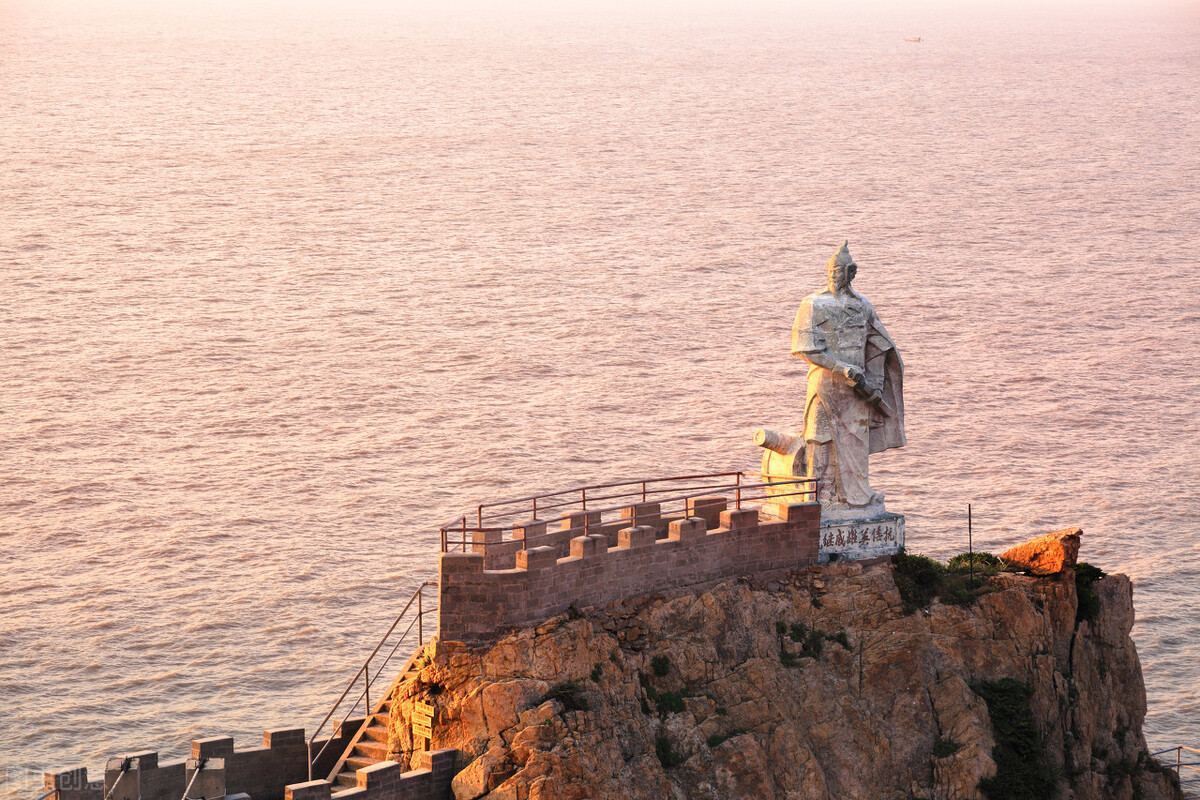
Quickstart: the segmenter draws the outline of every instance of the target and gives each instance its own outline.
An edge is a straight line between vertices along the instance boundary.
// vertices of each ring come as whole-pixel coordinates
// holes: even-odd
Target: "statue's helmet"
[[[848,246],[848,240],[845,240],[836,253],[830,257],[826,267],[831,268],[837,265],[849,268],[856,268],[857,264],[849,253]]]

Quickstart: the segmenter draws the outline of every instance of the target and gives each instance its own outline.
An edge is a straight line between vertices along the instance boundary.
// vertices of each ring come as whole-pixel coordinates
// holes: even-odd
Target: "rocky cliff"
[[[1050,577],[992,574],[976,598],[918,608],[898,591],[896,566],[885,561],[828,565],[729,581],[704,590],[652,596],[576,611],[482,647],[434,641],[421,658],[420,678],[402,685],[391,721],[392,758],[412,763],[410,716],[416,699],[436,706],[432,747],[460,749],[462,770],[453,782],[456,799],[684,798],[927,799],[1054,797],[1070,800],[1178,798],[1172,779],[1147,758],[1141,729],[1146,707],[1140,666],[1129,634],[1134,618],[1129,578],[1118,574],[1094,581],[1080,613],[1075,576],[1070,570]]]

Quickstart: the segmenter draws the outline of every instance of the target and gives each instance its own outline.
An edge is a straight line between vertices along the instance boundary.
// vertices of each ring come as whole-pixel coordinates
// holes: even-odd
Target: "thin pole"
[[[424,585],[423,583],[418,589],[418,594],[417,598],[418,606],[418,624],[419,646],[423,645],[423,621],[422,596]]]
[[[973,587],[974,585],[973,568],[974,564],[973,553],[973,537],[972,514],[971,504],[968,504],[968,524],[969,546],[969,560],[970,582]]]

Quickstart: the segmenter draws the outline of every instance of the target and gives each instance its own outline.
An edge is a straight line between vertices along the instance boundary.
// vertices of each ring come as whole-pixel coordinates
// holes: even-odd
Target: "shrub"
[[[925,556],[901,553],[893,557],[895,583],[905,605],[905,610],[910,613],[919,608],[927,607],[937,594],[946,570],[943,565]]]
[[[600,683],[603,673],[602,664],[603,663],[597,662],[591,671],[590,677],[593,682]]]
[[[790,625],[789,632],[789,636],[793,642],[802,642],[809,636],[807,628],[803,623],[794,623]]]
[[[781,636],[787,633],[788,629],[788,624],[784,621],[780,620],[775,623],[775,628],[777,635]]]
[[[668,656],[664,655],[656,655],[651,660],[651,667],[654,675],[660,677],[667,675],[670,668],[670,661]]]
[[[682,696],[671,692],[665,692],[658,695],[656,704],[661,714],[665,716],[666,713],[682,713],[685,709],[685,704]]]
[[[656,754],[660,762],[665,769],[669,769],[679,765],[685,760],[683,756],[674,750],[668,737],[664,732],[659,732],[656,738],[655,745]]]
[[[568,608],[567,615],[569,620],[577,620],[583,617],[582,611],[581,613],[573,602]]]
[[[980,781],[979,787],[990,800],[1052,800],[1058,775],[1046,759],[1043,745],[1034,720],[1029,701],[1033,694],[1032,687],[1011,679],[972,684],[972,689],[986,701],[996,740],[992,755],[998,767],[995,776]]]
[[[850,651],[851,647],[847,635],[843,629],[842,631],[831,637],[827,636],[827,638],[841,645],[845,650]]]
[[[952,755],[956,753],[961,749],[962,745],[951,739],[939,737],[935,742],[932,753],[934,758],[944,758]]]
[[[951,558],[948,563],[949,571],[969,573],[973,570],[976,575],[987,575],[996,574],[1005,570],[1007,565],[1003,560],[988,552],[979,551],[972,553],[961,553]]]
[[[562,704],[564,711],[584,711],[589,709],[587,699],[583,695],[583,690],[578,681],[566,681],[556,685],[543,697],[542,702],[546,700],[555,700]]]
[[[903,601],[906,613],[911,613],[930,604],[935,597],[948,604],[965,606],[974,603],[980,594],[994,591],[992,587],[972,584],[969,569],[971,559],[969,554],[960,555],[951,560],[952,567],[948,568],[936,561],[924,556],[901,553],[893,557],[895,582]],[[975,561],[980,564],[989,564],[988,559],[1000,560],[986,553],[975,553]],[[992,571],[977,571],[975,576],[993,574],[998,570],[992,565],[984,568]]]

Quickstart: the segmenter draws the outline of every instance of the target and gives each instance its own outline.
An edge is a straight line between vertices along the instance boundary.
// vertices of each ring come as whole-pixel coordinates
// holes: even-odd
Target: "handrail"
[[[1176,757],[1174,765],[1169,762],[1159,762],[1169,769],[1174,769],[1180,786],[1188,786],[1186,797],[1195,797],[1191,785],[1200,783],[1200,776],[1195,777],[1183,778],[1183,769],[1187,769],[1200,772],[1200,761],[1188,762],[1182,760],[1182,752],[1187,752],[1200,755],[1200,749],[1180,745],[1175,747],[1168,748],[1148,754],[1151,758],[1174,752]]]
[[[785,477],[759,473],[727,472],[646,479],[588,486],[503,501],[481,504],[477,508],[476,525],[470,525],[464,515],[440,527],[442,553],[450,550],[449,534],[459,534],[463,539],[453,544],[466,550],[468,532],[503,532],[526,526],[532,521],[542,524],[565,521],[582,514],[584,533],[593,525],[597,515],[614,512],[651,497],[661,505],[694,499],[721,489],[734,494],[734,507],[740,509],[744,501],[768,500],[791,496],[815,497],[817,479],[805,477]],[[531,502],[534,518],[502,525],[501,520],[485,525],[484,519],[512,517],[525,512],[520,509],[485,515],[483,510]],[[536,512],[547,509],[547,503],[538,504],[538,500],[561,497],[570,494],[578,494],[572,501],[549,503],[548,508],[557,509],[566,506],[577,506],[578,510],[548,518],[536,519]],[[676,481],[695,481],[734,477],[734,482],[716,483],[709,482],[681,487],[651,487],[650,484],[661,484]],[[595,495],[595,490],[632,486],[630,492]],[[596,508],[595,502],[623,498],[627,498],[624,504]],[[796,491],[770,491],[781,487],[796,487]],[[745,483],[742,478],[759,478],[759,483]],[[667,497],[657,495],[680,490],[684,491]],[[471,542],[480,547],[486,549],[486,542]],[[525,542],[529,543],[540,537],[528,537]],[[762,497],[753,497],[758,492],[762,492]]]
[[[309,738],[308,745],[308,779],[313,780],[313,767],[334,740],[332,733],[317,753],[313,754],[313,746],[318,736],[357,683],[360,676],[363,676],[363,688],[337,727],[344,725],[357,708],[360,701],[364,701],[364,709],[368,718],[364,724],[370,724],[371,707],[370,702],[370,687],[381,674],[386,666],[415,625],[418,632],[418,648],[424,644],[424,634],[423,615],[433,612],[424,610],[422,593],[425,588],[439,585],[434,581],[425,581],[420,584],[386,632],[350,680],[346,687]],[[377,669],[373,678],[370,672],[371,661],[379,652],[402,620],[416,602],[417,606],[416,614]]]
[[[42,795],[35,799],[37,800],[45,800],[59,791],[57,788],[55,788],[48,791]]]

